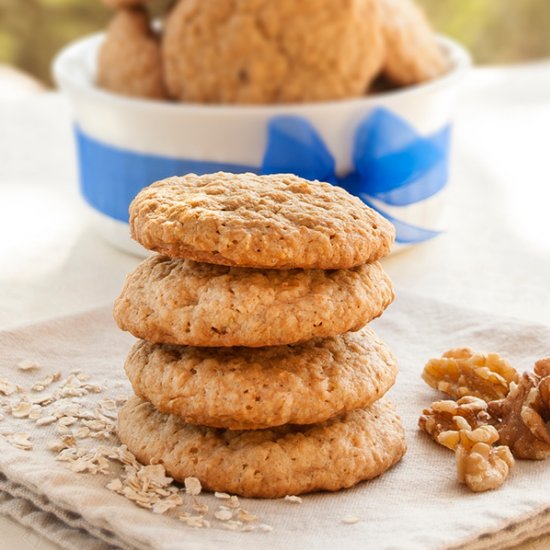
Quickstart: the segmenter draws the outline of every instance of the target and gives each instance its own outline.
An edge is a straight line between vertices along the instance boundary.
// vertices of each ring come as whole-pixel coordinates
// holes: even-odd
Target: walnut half
[[[453,450],[455,449],[459,441],[459,431],[464,429],[469,430],[474,430],[482,426],[489,424],[491,420],[487,410],[487,403],[481,399],[476,397],[466,396],[457,401],[445,400],[432,403],[431,407],[424,410],[419,419],[419,426],[437,442]]]
[[[542,460],[550,455],[550,358],[538,360],[535,366],[534,373],[524,373],[518,384],[514,384],[508,396],[502,399],[490,402],[488,409],[491,415],[498,420],[495,425],[499,433],[502,443],[509,446],[515,457],[520,458]]]
[[[471,431],[463,430],[459,431],[459,442],[456,448],[457,477],[459,482],[464,483],[474,492],[481,492],[498,488],[504,483],[514,463],[514,459],[510,450],[507,446],[491,446],[500,438],[497,430],[491,426],[484,426]]]
[[[519,378],[517,371],[504,359],[496,353],[483,354],[475,353],[470,348],[458,348],[447,351],[441,358],[429,360],[424,369],[422,377],[430,386],[449,395],[453,399],[458,399],[464,396],[474,396],[489,401],[504,398],[508,393],[511,382],[517,382]]]

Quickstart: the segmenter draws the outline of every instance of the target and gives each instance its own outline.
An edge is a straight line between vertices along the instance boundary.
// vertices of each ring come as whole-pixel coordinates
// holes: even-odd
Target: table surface
[[[449,231],[434,241],[399,253],[383,261],[398,290],[405,289],[455,304],[550,325],[550,165],[548,161],[550,137],[550,62],[513,67],[475,70],[465,86],[456,116],[452,177],[448,207]],[[100,239],[90,228],[78,195],[70,107],[65,98],[56,93],[45,93],[0,101],[0,249],[0,330],[112,302],[122,286],[125,275],[140,259],[116,250]],[[7,550],[54,549],[50,543],[6,518],[0,517],[1,547]],[[550,536],[522,546],[523,550],[550,548]]]

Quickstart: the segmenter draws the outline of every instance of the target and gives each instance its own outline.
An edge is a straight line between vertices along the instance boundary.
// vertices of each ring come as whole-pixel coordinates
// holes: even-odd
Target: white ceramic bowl
[[[103,39],[102,33],[72,43],[59,53],[52,69],[58,85],[69,96],[73,106],[79,158],[81,190],[99,233],[116,247],[142,255],[144,250],[130,239],[127,218],[128,205],[140,188],[164,177],[189,172],[208,172],[217,170],[266,172],[283,171],[340,183],[396,222],[399,246],[424,242],[444,229],[442,215],[447,178],[448,140],[455,99],[459,84],[470,65],[470,56],[458,43],[440,36],[440,44],[450,61],[451,69],[446,75],[423,84],[354,99],[306,104],[253,106],[197,104],[135,99],[105,91],[95,85],[97,52]],[[354,149],[360,161],[354,163]]]

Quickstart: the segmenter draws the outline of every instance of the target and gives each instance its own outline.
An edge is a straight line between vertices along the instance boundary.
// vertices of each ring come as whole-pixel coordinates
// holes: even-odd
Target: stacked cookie
[[[342,188],[289,175],[217,174],[168,178],[141,191],[130,207],[132,236],[146,247],[159,253],[147,259],[129,276],[113,311],[120,327],[139,337],[124,366],[136,394],[121,410],[118,429],[120,438],[143,463],[163,463],[169,475],[181,481],[190,476],[198,477],[206,489],[254,497],[276,497],[319,490],[337,490],[381,474],[401,458],[405,450],[402,425],[391,404],[382,397],[395,381],[398,366],[391,352],[370,328],[361,328],[381,314],[393,299],[391,282],[376,260],[388,253],[393,239],[393,226]]]

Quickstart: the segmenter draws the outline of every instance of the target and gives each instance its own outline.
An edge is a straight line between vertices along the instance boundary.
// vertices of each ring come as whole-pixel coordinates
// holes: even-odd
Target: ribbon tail
[[[396,234],[396,242],[402,244],[418,244],[429,240],[441,234],[442,231],[423,228],[400,220],[376,206],[370,201],[363,196],[360,198],[370,207],[378,212],[395,226]]]

